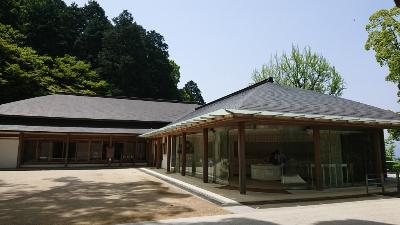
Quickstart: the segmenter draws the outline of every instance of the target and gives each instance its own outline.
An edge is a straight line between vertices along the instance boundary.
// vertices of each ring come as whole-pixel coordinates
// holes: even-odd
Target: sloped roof
[[[338,97],[323,94],[308,90],[281,85],[274,83],[263,81],[209,103],[196,109],[195,111],[188,114],[174,122],[183,121],[189,119],[221,109],[228,109],[275,112],[319,115],[336,116],[342,116],[362,118],[369,118],[385,120],[400,120],[400,116],[396,113],[358,102]]]
[[[123,128],[108,128],[86,127],[73,127],[67,126],[69,127],[41,126],[18,125],[4,125],[0,124],[0,131],[13,131],[36,132],[43,132],[66,133],[88,133],[111,134],[143,134],[147,132],[152,131],[152,129],[145,129]]]
[[[147,137],[161,135],[178,130],[200,125],[237,115],[247,115],[270,119],[286,120],[319,121],[341,124],[351,123],[366,126],[376,126],[382,128],[400,128],[400,117],[397,113],[354,101],[338,97],[323,94],[312,91],[277,84],[263,81],[223,97],[200,107],[165,127],[146,133],[140,136]]]
[[[0,105],[0,115],[13,116],[45,117],[54,118],[69,118],[82,119],[105,120],[149,121],[172,122],[194,110],[199,105],[191,103],[178,102],[161,100],[156,100],[129,98],[121,98],[85,96],[55,94],[18,101]]]

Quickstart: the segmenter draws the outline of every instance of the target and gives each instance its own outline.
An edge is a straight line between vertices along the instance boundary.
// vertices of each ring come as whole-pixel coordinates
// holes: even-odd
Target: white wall
[[[15,168],[17,167],[17,163],[18,149],[19,142],[18,138],[13,138],[1,139],[0,137],[0,168]]]
[[[163,154],[161,166],[161,168],[166,169],[167,167],[167,154]]]

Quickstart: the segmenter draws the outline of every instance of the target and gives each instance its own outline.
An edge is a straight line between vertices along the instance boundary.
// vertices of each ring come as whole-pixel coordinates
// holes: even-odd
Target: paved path
[[[0,224],[106,224],[125,223],[164,219],[223,214],[227,212],[220,207],[169,184],[133,168],[125,169],[97,169],[75,170],[49,170],[27,171],[0,171]]]
[[[258,209],[253,212],[216,216],[198,217],[182,219],[167,220],[156,222],[139,223],[145,225],[173,224],[178,225],[190,224],[199,225],[221,224],[222,225],[237,225],[241,224],[250,225],[334,225],[375,225],[400,224],[400,198],[377,198],[373,199],[365,198],[356,200],[342,200],[346,202],[328,203],[322,202],[311,205],[271,208],[265,209]]]

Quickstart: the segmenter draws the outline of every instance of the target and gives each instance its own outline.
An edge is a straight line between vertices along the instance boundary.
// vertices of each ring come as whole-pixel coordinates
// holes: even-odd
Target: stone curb
[[[241,206],[243,205],[238,202],[233,200],[214,193],[195,186],[174,178],[164,175],[146,168],[141,168],[137,169],[147,174],[151,175],[160,179],[176,186],[180,188],[196,195],[203,198],[207,199],[207,200],[222,206]]]

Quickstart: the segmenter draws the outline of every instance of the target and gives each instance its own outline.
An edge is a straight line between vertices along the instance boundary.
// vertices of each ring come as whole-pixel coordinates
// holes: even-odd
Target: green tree
[[[386,80],[393,82],[398,85],[400,84],[400,45],[399,41],[400,35],[400,8],[396,7],[390,9],[386,9],[380,10],[371,15],[369,19],[369,24],[366,25],[366,29],[368,33],[368,38],[366,42],[365,47],[368,51],[372,49],[375,53],[375,57],[377,62],[382,66],[387,66],[389,69],[389,73],[386,77]],[[400,93],[397,94],[400,96]]]
[[[6,24],[18,28],[21,24],[22,23],[21,18],[24,13],[23,12],[23,5],[21,1],[22,0],[3,0],[1,1],[0,2],[0,23]]]
[[[39,55],[33,48],[21,46],[24,36],[8,25],[0,24],[0,55],[2,56],[0,62],[0,87],[2,94],[0,97],[0,103],[4,103],[54,93],[64,92],[90,94],[104,94],[107,88],[107,83],[99,78],[97,74],[90,69],[90,65],[71,56],[57,57],[55,58]]]
[[[252,75],[253,82],[259,82],[268,78],[273,77],[274,81],[280,84],[311,90],[326,94],[337,96],[341,96],[343,91],[345,88],[343,79],[333,66],[331,66],[327,60],[322,56],[312,52],[310,48],[306,47],[301,52],[298,46],[293,46],[290,54],[283,53],[280,57],[276,54],[270,59],[269,63],[262,66],[260,70],[255,70]]]
[[[171,76],[173,79],[175,86],[177,86],[180,80],[180,67],[179,65],[175,63],[176,62],[172,60],[168,60],[170,61],[170,65],[172,68]]]
[[[107,18],[104,11],[99,4],[95,1],[89,1],[82,9],[84,17],[84,28],[81,34],[77,38],[74,45],[73,52],[74,56],[77,56],[78,58],[86,60],[91,63],[93,67],[98,67],[98,55],[102,48],[102,40],[106,31],[112,28],[112,26],[110,22]]]
[[[24,22],[23,31],[27,38],[27,44],[37,51],[41,54],[46,54],[52,56],[62,56],[66,54],[71,54],[76,40],[83,31],[85,22],[82,10],[75,4],[68,6],[61,0],[27,0],[25,5],[26,13],[23,17]]]
[[[386,160],[388,161],[392,161],[394,160],[395,152],[395,145],[394,140],[390,137],[389,137],[385,139],[385,150]]]
[[[119,16],[113,19],[115,26],[106,32],[103,39],[103,48],[99,55],[99,66],[98,70],[103,78],[107,80],[113,87],[112,94],[120,94],[130,96],[171,99],[175,99],[179,98],[175,80],[173,73],[174,69],[168,58],[168,46],[164,41],[162,36],[154,31],[149,32],[135,22],[131,14],[124,10]]]
[[[181,92],[181,96],[183,100],[188,101],[194,102],[202,105],[206,103],[205,102],[201,94],[201,92],[199,88],[198,87],[197,83],[193,82],[195,81],[189,80],[180,91]]]
[[[366,50],[374,50],[376,61],[382,66],[386,66],[390,69],[385,79],[396,84],[399,89],[397,93],[398,97],[400,97],[400,22],[399,18],[400,14],[400,8],[396,7],[389,9],[383,9],[376,12],[369,17],[369,22],[366,26],[366,30],[368,33],[368,38],[365,45]],[[400,130],[388,130],[391,140],[400,141]]]

